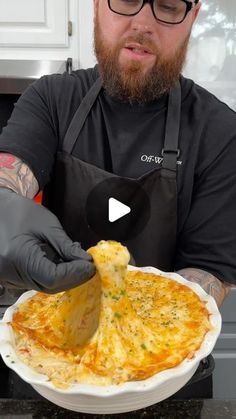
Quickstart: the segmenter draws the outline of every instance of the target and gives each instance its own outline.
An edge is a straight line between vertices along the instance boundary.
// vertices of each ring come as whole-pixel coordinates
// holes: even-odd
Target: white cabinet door
[[[15,47],[67,47],[69,42],[68,35],[68,0],[0,0],[0,47],[8,48]]]

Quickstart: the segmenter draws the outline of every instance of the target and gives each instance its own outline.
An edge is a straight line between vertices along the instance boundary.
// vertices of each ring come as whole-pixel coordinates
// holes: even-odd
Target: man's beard
[[[178,80],[185,61],[190,34],[186,38],[173,57],[164,59],[155,44],[146,36],[142,33],[124,39],[117,43],[116,47],[111,47],[107,41],[102,36],[100,26],[96,17],[94,29],[94,49],[99,67],[99,71],[102,78],[104,87],[110,95],[122,101],[126,102],[143,104],[157,99],[172,88]],[[119,54],[124,45],[133,42],[139,43],[145,47],[149,48],[156,57],[155,65],[149,70],[144,72],[142,63],[135,60],[128,61],[124,69],[119,63]]]

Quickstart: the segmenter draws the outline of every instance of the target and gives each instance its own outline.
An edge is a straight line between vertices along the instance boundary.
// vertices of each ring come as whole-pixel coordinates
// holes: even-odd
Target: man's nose
[[[133,31],[143,32],[147,34],[152,34],[157,24],[157,21],[153,14],[150,4],[145,4],[139,13],[131,17],[131,27]]]

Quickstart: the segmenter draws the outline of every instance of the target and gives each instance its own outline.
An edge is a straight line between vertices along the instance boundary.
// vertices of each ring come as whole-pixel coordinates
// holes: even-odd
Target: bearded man
[[[94,0],[94,48],[98,63],[94,68],[77,70],[69,74],[44,76],[25,91],[17,103],[10,119],[0,138],[0,279],[4,285],[53,293],[77,286],[92,277],[96,268],[85,250],[102,239],[115,239],[126,245],[131,253],[133,262],[140,266],[151,265],[166,271],[179,271],[185,278],[198,283],[221,305],[232,284],[236,284],[236,236],[234,227],[236,206],[236,175],[234,159],[236,152],[236,117],[234,112],[207,91],[181,75],[191,31],[201,5],[198,0]],[[110,197],[132,209],[128,215],[110,218],[109,214]],[[42,206],[31,200],[40,190],[44,190]]]

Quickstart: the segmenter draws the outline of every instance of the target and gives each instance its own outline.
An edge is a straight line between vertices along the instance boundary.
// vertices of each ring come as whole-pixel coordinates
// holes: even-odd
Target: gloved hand
[[[23,197],[8,189],[0,188],[0,282],[9,286],[10,284],[18,288],[39,290],[48,293],[55,293],[75,287],[85,282],[95,274],[95,267],[90,256],[83,250],[78,242],[72,242],[65,232],[56,216],[44,207],[27,198]],[[54,263],[51,256],[47,257],[46,248],[51,249],[51,255],[58,254],[61,259]]]

